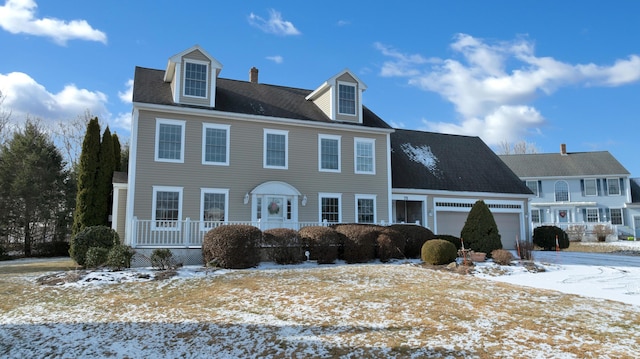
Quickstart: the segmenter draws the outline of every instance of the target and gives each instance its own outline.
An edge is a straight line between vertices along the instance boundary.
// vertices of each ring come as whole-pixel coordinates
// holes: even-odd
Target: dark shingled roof
[[[136,67],[134,78],[133,102],[196,108],[210,109],[225,112],[304,120],[328,123],[337,123],[328,117],[312,102],[304,98],[313,91],[302,89],[242,81],[218,78],[216,82],[216,108],[173,103],[170,84],[164,81],[165,70],[161,70]],[[363,105],[363,124],[340,122],[349,125],[382,128],[391,128],[389,125]]]
[[[630,185],[632,201],[631,202],[635,204],[640,204],[640,178],[631,178],[630,181]]]
[[[392,188],[422,189],[515,194],[533,194],[523,183],[479,137],[474,137],[397,129],[391,136],[392,152],[391,156],[392,166]]]
[[[631,174],[607,151],[599,151],[597,152],[585,152],[567,153],[567,155],[562,155],[558,153],[534,154],[501,155],[500,157],[520,178],[586,176],[609,175],[627,175]]]

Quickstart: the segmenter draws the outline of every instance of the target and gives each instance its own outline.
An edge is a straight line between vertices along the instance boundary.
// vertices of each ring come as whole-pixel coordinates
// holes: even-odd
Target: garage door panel
[[[519,238],[521,232],[520,227],[519,214],[515,213],[498,213],[493,215],[501,236],[502,248],[511,250],[515,248],[515,244],[516,238]],[[468,213],[460,212],[441,212],[437,212],[436,225],[437,234],[447,234],[459,237],[468,215]]]

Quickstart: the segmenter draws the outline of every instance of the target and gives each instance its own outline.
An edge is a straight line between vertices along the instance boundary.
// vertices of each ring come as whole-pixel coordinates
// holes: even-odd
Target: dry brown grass
[[[633,251],[633,248],[627,248],[611,244],[603,243],[591,243],[575,242],[571,242],[568,248],[563,250],[566,251],[580,252],[601,253],[610,253],[624,251]]]
[[[630,358],[640,350],[640,309],[617,302],[597,300],[545,290],[527,288],[411,265],[378,265],[333,266],[312,268],[232,271],[223,275],[210,275],[199,278],[119,284],[84,288],[39,286],[15,272],[0,271],[0,312],[8,318],[27,312],[31,313],[30,323],[44,323],[53,326],[71,322],[79,323],[98,333],[105,332],[108,323],[121,323],[126,340],[148,341],[149,329],[141,330],[141,323],[155,323],[162,328],[168,347],[201,343],[218,348],[218,353],[237,353],[237,346],[253,342],[242,349],[245,357],[306,357],[310,353],[323,353],[332,357],[393,357],[430,356],[491,358],[498,357],[555,357],[572,354],[576,357]],[[28,337],[11,345],[30,345]]]

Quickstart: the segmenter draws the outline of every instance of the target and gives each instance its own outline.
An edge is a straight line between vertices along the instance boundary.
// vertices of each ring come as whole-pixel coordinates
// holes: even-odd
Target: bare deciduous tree
[[[538,149],[534,143],[527,142],[523,140],[517,142],[513,144],[505,140],[500,143],[498,150],[498,154],[502,155],[521,154],[528,154],[539,153]]]

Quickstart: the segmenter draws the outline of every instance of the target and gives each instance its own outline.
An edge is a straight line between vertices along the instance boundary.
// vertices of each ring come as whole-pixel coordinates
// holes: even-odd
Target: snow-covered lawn
[[[536,263],[544,267],[547,272],[529,273],[521,265],[499,266],[489,262],[476,265],[477,274],[467,276],[422,268],[417,261],[399,261],[387,264],[376,263],[361,265],[318,265],[309,263],[293,266],[262,265],[257,269],[206,271],[196,266],[180,268],[176,277],[160,281],[153,280],[154,270],[141,269],[119,272],[92,272],[77,282],[54,286],[40,286],[35,279],[43,274],[0,275],[0,357],[19,358],[89,358],[102,357],[125,358],[308,358],[412,357],[471,358],[514,357],[525,358],[634,358],[640,350],[640,257],[566,252],[534,252]]]

